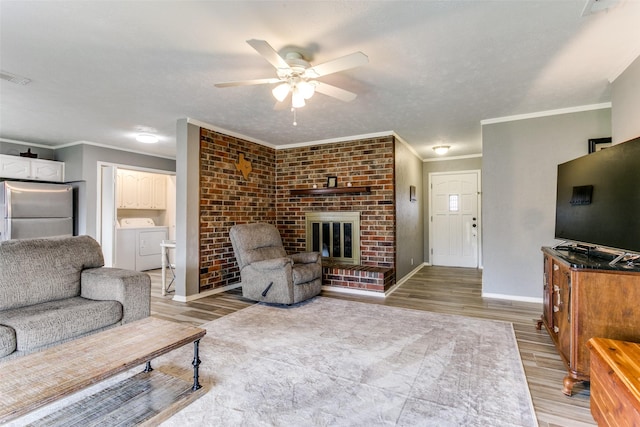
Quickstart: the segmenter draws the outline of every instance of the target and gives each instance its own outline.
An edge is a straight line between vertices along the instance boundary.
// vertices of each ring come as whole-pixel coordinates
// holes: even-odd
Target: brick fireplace
[[[322,211],[306,213],[306,247],[308,251],[321,252],[323,259],[323,284],[327,287],[337,287],[378,292],[383,292],[391,287],[394,283],[393,269],[389,268],[360,265],[360,212],[342,212]]]
[[[277,225],[281,233],[287,252],[298,252],[307,250],[307,215],[322,212],[357,212],[360,217],[360,259],[354,268],[353,262],[347,263],[343,261],[323,262],[323,284],[330,287],[379,292],[387,291],[395,282],[395,258],[396,252],[395,229],[395,139],[392,135],[323,145],[277,150],[276,157]],[[312,189],[314,184],[320,189],[326,188],[328,176],[337,176],[337,189],[367,187],[369,191],[336,193],[306,192],[299,190]]]
[[[260,221],[276,224],[288,253],[307,251],[306,234],[306,214],[318,212],[356,212],[360,218],[359,262],[356,267],[341,260],[325,267],[325,286],[381,292],[388,289],[395,281],[395,172],[394,155],[395,139],[392,135],[318,145],[277,150],[232,136],[201,128],[200,169],[200,290],[224,287],[240,281],[238,269],[228,236],[228,230],[233,224]],[[326,188],[328,175],[337,177],[337,188],[366,186],[369,191],[328,194],[295,194],[296,189]],[[251,163],[252,171],[246,180],[236,166],[240,152]]]
[[[356,265],[360,263],[360,212],[339,212],[324,211],[320,212],[310,212],[306,213],[306,251],[321,252],[324,262],[351,264]]]

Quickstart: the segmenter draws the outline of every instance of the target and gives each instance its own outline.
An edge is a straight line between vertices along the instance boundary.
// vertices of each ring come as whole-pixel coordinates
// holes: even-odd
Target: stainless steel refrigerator
[[[0,241],[16,239],[69,235],[73,235],[73,192],[70,184],[55,184],[31,182],[5,181],[0,183],[0,218],[2,222],[0,226]]]

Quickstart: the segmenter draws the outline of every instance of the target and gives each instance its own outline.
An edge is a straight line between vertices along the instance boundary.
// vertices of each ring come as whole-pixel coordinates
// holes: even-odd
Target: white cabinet
[[[137,172],[125,170],[118,170],[117,181],[118,181],[117,192],[118,208],[127,208],[134,209],[138,208],[138,179]]]
[[[21,157],[4,155],[0,155],[0,176],[10,178],[26,179],[30,178],[30,159]]]
[[[31,159],[31,172],[34,179],[46,181],[51,181],[62,182],[64,178],[64,163],[45,160],[41,160]]]
[[[167,187],[167,175],[162,175],[154,174],[152,178],[153,180],[152,192],[153,196],[153,203],[154,209],[166,209]]]
[[[153,209],[162,210],[166,209],[166,194],[167,188],[165,175],[126,170],[118,170],[117,195],[117,200],[118,208],[131,209]]]
[[[0,155],[0,177],[5,178],[46,181],[59,182],[64,182],[64,162],[60,162],[54,161],[7,155]]]

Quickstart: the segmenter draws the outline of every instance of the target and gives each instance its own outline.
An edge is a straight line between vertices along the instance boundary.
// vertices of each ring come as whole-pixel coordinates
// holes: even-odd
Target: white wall
[[[640,56],[612,83],[612,137],[614,143],[620,143],[640,136]]]
[[[526,300],[536,300],[542,297],[542,263],[541,246],[554,245],[557,164],[588,154],[588,139],[611,136],[611,109],[589,111],[484,125],[482,129],[483,141],[482,193],[483,243],[484,268],[483,279],[483,295]]]

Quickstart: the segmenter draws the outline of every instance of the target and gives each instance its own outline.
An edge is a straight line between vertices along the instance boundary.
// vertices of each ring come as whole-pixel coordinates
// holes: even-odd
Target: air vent
[[[10,73],[3,70],[1,71],[0,72],[0,79],[8,81],[12,83],[18,84],[21,85],[26,85],[30,83],[31,81],[32,80],[12,73]]]

